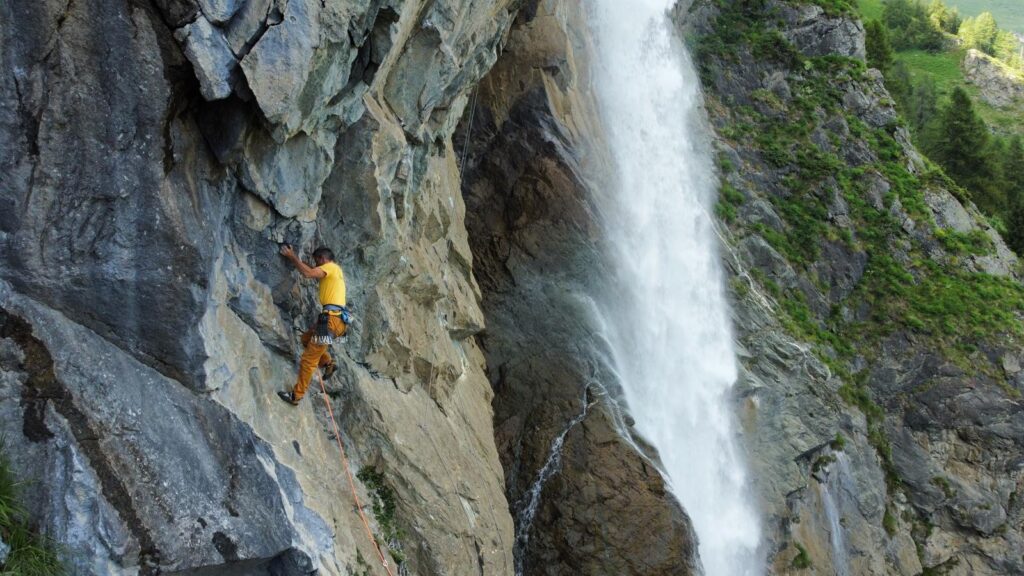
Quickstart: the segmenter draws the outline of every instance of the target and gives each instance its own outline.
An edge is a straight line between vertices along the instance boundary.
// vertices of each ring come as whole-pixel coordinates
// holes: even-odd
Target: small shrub
[[[834,454],[828,454],[819,457],[815,460],[812,466],[812,472],[816,473],[826,468],[837,460]]]
[[[841,433],[837,432],[834,440],[830,443],[830,447],[835,451],[843,451],[846,445],[846,441]]]
[[[58,556],[56,544],[44,536],[33,531],[29,526],[27,514],[18,502],[20,485],[15,479],[9,462],[3,452],[4,444],[0,438],[0,534],[11,549],[4,565],[0,566],[0,576],[61,576],[67,573]]]
[[[890,510],[887,508],[884,514],[883,519],[883,527],[888,535],[891,537],[895,535],[898,529],[898,525],[896,516],[892,514]]]
[[[791,564],[794,569],[802,570],[812,568],[812,563],[805,547],[799,543],[795,543],[795,547],[797,548],[797,554],[793,559]]]
[[[372,509],[381,531],[383,542],[396,563],[402,564],[405,559],[400,547],[402,534],[397,524],[395,495],[393,489],[387,485],[384,475],[373,467],[364,467],[357,473],[357,478],[365,484],[372,497]]]
[[[931,479],[931,483],[940,488],[947,499],[955,497],[956,493],[950,482],[946,478],[942,477],[934,477]]]
[[[991,254],[994,250],[994,243],[986,233],[980,230],[974,230],[964,233],[938,227],[934,232],[935,236],[948,252],[955,254],[980,255]]]

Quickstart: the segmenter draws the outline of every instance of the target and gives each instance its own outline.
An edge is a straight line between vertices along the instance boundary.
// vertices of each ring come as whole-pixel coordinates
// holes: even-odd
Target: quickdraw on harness
[[[334,337],[331,332],[329,324],[331,312],[337,312],[342,322],[347,326],[351,325],[352,315],[349,309],[345,306],[331,305],[324,305],[323,310],[318,317],[315,329],[315,333],[312,339],[314,343],[322,345],[332,345]]]

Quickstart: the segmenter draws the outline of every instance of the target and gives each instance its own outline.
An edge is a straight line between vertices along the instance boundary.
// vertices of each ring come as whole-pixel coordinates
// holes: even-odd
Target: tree
[[[917,0],[886,0],[883,10],[882,21],[891,33],[890,37],[893,48],[900,50],[916,48],[933,51],[941,49],[943,44],[943,34],[931,21],[925,6]]]
[[[908,66],[902,61],[896,61],[885,75],[885,84],[888,90],[896,102],[897,106],[904,117],[909,117],[908,105],[913,91],[913,81]]]
[[[1007,199],[1011,205],[1020,205],[1024,208],[1024,143],[1021,136],[1015,136],[1006,144],[1001,164]]]
[[[927,148],[926,142],[934,136],[928,127],[936,122],[938,106],[938,92],[935,80],[930,76],[924,76],[915,82],[906,64],[901,61],[896,61],[885,77],[886,86],[892,96],[901,115],[906,121],[911,131],[921,148]]]
[[[882,21],[887,27],[893,30],[903,30],[907,28],[915,17],[915,12],[914,7],[909,0],[887,0],[883,5]]]
[[[977,205],[990,214],[999,214],[1004,206],[998,184],[994,180],[995,172],[989,148],[990,135],[984,123],[974,110],[970,97],[959,85],[952,91],[949,103],[941,112],[926,146],[929,156],[940,165],[953,180],[970,191]]]
[[[1020,256],[1024,256],[1024,205],[1019,203],[1012,207],[1009,216],[1007,223],[1007,236],[1006,241],[1010,248]]]
[[[996,42],[999,34],[999,30],[993,15],[989,12],[983,12],[976,18],[967,18],[960,27],[959,36],[963,42],[964,46],[968,48],[975,48],[994,56]]]
[[[1024,70],[1024,62],[1021,57],[1022,47],[1021,41],[1011,32],[1000,30],[997,34],[993,49],[994,55],[1008,65],[1014,68]]]
[[[933,0],[928,9],[929,19],[934,27],[945,32],[952,34],[956,34],[961,23],[961,19],[956,8],[949,8],[940,0]]]
[[[925,76],[913,86],[907,103],[905,116],[910,124],[911,128],[915,133],[924,134],[928,132],[929,124],[936,120],[938,109],[938,92],[935,80],[932,76]]]
[[[1024,145],[1019,135],[1008,141],[1002,162],[1002,170],[1006,196],[1010,212],[1007,223],[1008,234],[1007,241],[1011,248],[1019,255],[1024,256]]]
[[[877,20],[871,20],[866,27],[866,46],[867,62],[869,66],[878,69],[884,73],[888,71],[893,62],[893,52],[887,31],[883,25]]]

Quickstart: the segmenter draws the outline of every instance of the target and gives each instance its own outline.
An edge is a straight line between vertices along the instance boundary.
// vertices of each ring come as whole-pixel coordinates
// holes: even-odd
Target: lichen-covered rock
[[[826,15],[823,8],[815,4],[792,4],[784,2],[775,2],[772,7],[777,9],[785,25],[783,31],[785,35],[801,53],[807,56],[835,55],[865,59],[864,29],[860,21],[841,16],[834,17]]]

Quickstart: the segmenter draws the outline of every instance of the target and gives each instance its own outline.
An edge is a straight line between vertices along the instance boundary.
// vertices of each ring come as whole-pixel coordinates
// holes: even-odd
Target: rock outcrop
[[[979,88],[979,96],[986,103],[999,107],[1008,107],[1018,103],[1024,103],[1024,73],[1012,69],[982,52],[972,48],[968,50],[964,57],[962,65],[966,79]]]
[[[4,175],[0,199],[0,426],[19,477],[36,482],[28,507],[43,530],[62,543],[74,574],[383,574],[353,505],[318,391],[295,410],[273,396],[292,384],[298,332],[312,320],[314,294],[276,254],[279,241],[307,249],[324,242],[339,253],[359,320],[336,352],[343,369],[329,387],[354,469],[374,472],[373,487],[358,486],[376,536],[409,574],[507,574],[512,572],[513,529],[493,437],[490,387],[474,335],[483,328],[451,135],[474,85],[494,62],[518,5],[513,1],[156,0],[152,2],[44,0],[1,5],[0,169]],[[395,505],[371,513],[369,502],[385,497]]]
[[[517,522],[516,562],[524,574],[697,574],[696,541],[685,513],[667,490],[654,456],[631,431],[618,405],[619,390],[594,310],[596,292],[610,273],[602,244],[603,215],[597,212],[595,199],[607,177],[608,158],[589,85],[592,48],[583,5],[571,2],[534,2],[520,13],[501,58],[480,86],[477,101],[461,125],[466,164],[464,185],[475,274],[481,286],[487,328],[481,337],[495,394],[495,433],[505,473],[507,494]]]
[[[717,141],[723,182],[718,210],[727,244],[735,318],[744,369],[737,400],[767,518],[772,571],[832,574],[920,574],[924,569],[952,574],[1003,574],[1024,572],[1021,491],[1024,486],[1024,410],[1017,361],[1020,344],[1010,324],[1020,317],[1009,302],[1019,290],[1018,261],[978,211],[946,180],[926,166],[901,127],[879,72],[863,68],[863,29],[848,16],[831,16],[816,7],[773,1],[759,3],[695,1],[679,5],[674,16],[696,48]],[[976,307],[997,307],[1004,320],[988,322]],[[984,303],[971,295],[995,290]]]

